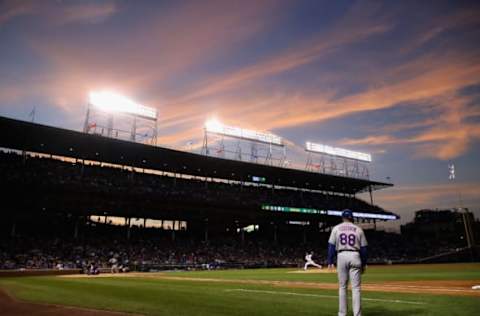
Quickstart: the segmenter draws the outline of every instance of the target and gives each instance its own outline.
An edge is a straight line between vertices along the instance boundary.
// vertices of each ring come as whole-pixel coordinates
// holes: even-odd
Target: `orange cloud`
[[[77,22],[86,23],[96,23],[101,22],[109,17],[113,15],[117,12],[117,7],[114,1],[103,1],[98,3],[82,3],[70,5],[65,7],[58,18],[57,22],[58,24],[79,23]]]
[[[378,146],[398,144],[415,144],[417,157],[432,157],[445,160],[457,157],[465,153],[473,141],[480,139],[480,127],[476,124],[469,123],[466,119],[473,117],[478,115],[478,110],[469,108],[466,106],[473,101],[470,97],[463,97],[455,95],[445,95],[439,98],[437,107],[442,110],[437,114],[432,114],[432,117],[412,124],[410,122],[395,124],[394,131],[400,131],[409,129],[413,127],[417,128],[426,127],[414,136],[406,137],[397,137],[390,135],[375,135],[354,139],[346,139],[342,140],[342,144],[347,145],[367,145]]]
[[[373,76],[364,77],[364,81],[371,88],[345,97],[335,98],[335,89],[319,91],[316,95],[278,93],[271,89],[267,92],[259,90],[255,85],[260,78],[311,62],[311,59],[295,58],[299,56],[309,56],[309,53],[282,54],[270,61],[246,68],[232,75],[227,75],[188,95],[177,103],[173,102],[175,108],[212,99],[221,105],[221,111],[226,118],[241,118],[245,122],[268,129],[276,129],[333,119],[357,113],[390,108],[406,102],[422,106],[447,94],[451,94],[465,86],[479,82],[480,74],[480,62],[474,53],[450,51],[427,53],[396,67],[373,71]],[[252,89],[248,97],[235,95],[231,98],[222,94],[227,90],[235,88],[241,91]],[[202,107],[189,106],[189,114],[197,112]],[[391,143],[401,141],[389,136],[382,139]],[[381,139],[370,138],[369,141],[374,141],[378,143]],[[250,80],[254,82],[243,88]],[[429,124],[433,125],[435,121],[430,121]],[[317,51],[313,47],[310,51]],[[302,48],[297,48],[302,52]]]
[[[208,80],[203,86],[186,95],[181,96],[177,102],[182,103],[215,94],[219,94],[233,89],[237,89],[255,80],[282,73],[310,63],[340,48],[363,40],[375,35],[384,33],[390,29],[390,23],[378,18],[374,20],[372,17],[376,11],[373,7],[371,12],[365,15],[365,8],[355,5],[351,10],[334,25],[330,31],[315,38],[295,46],[275,56],[269,56],[263,60],[259,61],[255,64],[244,67],[237,71]]]
[[[52,103],[75,115],[82,115],[87,91],[93,88],[115,88],[145,104],[159,108],[165,143],[183,142],[197,136],[207,115],[214,113],[235,125],[270,130],[326,121],[365,112],[391,108],[403,103],[414,103],[420,107],[443,96],[452,94],[462,87],[480,82],[480,64],[477,53],[452,48],[419,54],[398,65],[374,68],[359,61],[361,75],[351,78],[346,74],[321,73],[324,85],[318,86],[315,93],[307,92],[298,87],[286,87],[275,83],[265,84],[263,80],[318,61],[328,62],[337,52],[347,49],[353,44],[385,34],[393,27],[389,15],[378,15],[376,4],[367,10],[360,4],[355,5],[344,16],[309,40],[291,44],[289,48],[262,58],[257,62],[223,74],[208,75],[197,84],[169,85],[168,80],[179,73],[187,77],[192,69],[242,47],[247,40],[272,26],[274,21],[268,18],[276,7],[275,2],[262,2],[256,5],[240,5],[233,10],[223,2],[198,5],[194,3],[170,9],[144,21],[126,31],[125,37],[130,39],[128,44],[114,40],[96,41],[92,39],[86,42],[81,38],[71,40],[44,35],[29,39],[34,51],[51,66],[51,72],[36,76],[21,83],[22,91],[17,90],[18,84],[2,87],[0,98],[19,99],[27,95],[43,95]],[[454,112],[448,115],[456,131],[448,133],[441,129],[443,123],[437,119],[421,122],[386,125],[382,135],[370,135],[366,138],[344,140],[344,145],[380,145],[404,143],[418,144],[417,153],[442,158],[465,152],[477,130],[471,126],[460,127],[464,119],[454,120]],[[443,25],[438,21],[411,37],[411,43],[424,43],[446,30],[457,27],[466,13],[451,18]],[[88,21],[88,17],[107,16],[113,12],[112,5],[95,9],[87,8],[69,16],[66,21]],[[425,127],[430,129],[408,141],[390,135],[394,129],[401,130],[407,125]],[[345,96],[340,93],[343,83],[339,81],[360,83],[365,89]],[[228,17],[221,12],[229,11]]]
[[[406,103],[417,104],[414,106],[425,107],[433,101],[442,113],[439,118],[435,117],[419,122],[394,123],[391,128],[398,130],[415,127],[429,127],[430,129],[410,139],[400,139],[390,135],[371,135],[364,139],[351,139],[343,140],[344,145],[380,145],[404,143],[423,144],[417,151],[419,155],[446,159],[464,153],[470,141],[471,135],[476,135],[478,128],[465,123],[464,119],[476,114],[466,110],[465,105],[469,100],[459,100],[454,92],[463,87],[477,82],[480,77],[480,65],[472,58],[458,54],[450,54],[446,56],[439,56],[432,62],[428,62],[431,55],[422,57],[394,69],[384,71],[385,79],[388,83],[378,88],[374,84],[372,88],[346,97],[334,99],[335,90],[316,95],[296,95],[280,94],[270,91],[260,91],[249,96],[215,96],[215,105],[208,105],[209,98],[177,104],[168,109],[165,114],[170,124],[174,125],[177,120],[183,123],[194,124],[200,127],[209,111],[216,111],[220,117],[246,127],[266,129],[270,130],[339,118],[357,113],[391,108]],[[446,125],[454,128],[445,130]],[[446,65],[439,70],[439,64]],[[416,68],[421,63],[421,69]]]
[[[24,89],[23,95],[8,93],[20,97],[39,93],[59,107],[71,107],[84,102],[86,93],[92,89],[115,89],[133,97],[146,104],[162,109],[173,89],[164,86],[165,82],[174,76],[188,72],[190,68],[225,55],[259,32],[271,26],[273,19],[265,19],[279,6],[273,1],[263,1],[253,4],[232,6],[226,3],[189,3],[168,8],[158,14],[154,13],[126,30],[121,41],[102,30],[100,38],[95,36],[87,38],[80,36],[73,38],[45,32],[37,34],[34,29],[26,40],[43,63],[49,65],[50,72],[41,74],[41,80],[23,79],[22,85],[31,89]],[[70,7],[58,23],[65,23],[90,18],[94,20],[113,11],[113,7],[108,2],[101,6]],[[15,90],[17,84],[4,87],[5,90]]]
[[[449,182],[450,183],[438,184],[416,185],[410,185],[396,186],[388,190],[383,191],[379,191],[375,194],[377,202],[389,209],[393,210],[397,209],[414,210],[411,208],[434,208],[443,207],[447,208],[458,207],[468,207],[471,209],[477,208],[477,204],[472,204],[480,195],[480,183],[472,182],[465,183]]]
[[[422,209],[446,209],[451,208],[466,207],[475,214],[476,218],[480,218],[480,210],[478,207],[478,197],[480,193],[480,183],[471,182],[465,183],[455,183],[451,182],[446,184],[407,185],[396,186],[387,190],[382,190],[375,193],[374,196],[376,204],[380,205],[387,210],[392,211],[401,216],[400,225],[409,222],[413,219],[414,211]],[[399,230],[398,226],[399,222],[394,222],[380,223],[379,227],[383,227],[390,230]],[[365,196],[365,201],[369,198]]]

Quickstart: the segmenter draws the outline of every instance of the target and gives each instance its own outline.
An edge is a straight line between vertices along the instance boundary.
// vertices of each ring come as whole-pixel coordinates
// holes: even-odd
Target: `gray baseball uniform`
[[[339,284],[339,316],[346,316],[348,307],[347,296],[348,281],[350,280],[352,287],[352,304],[354,316],[361,316],[361,281],[362,263],[360,255],[360,249],[367,246],[367,242],[363,230],[359,227],[349,222],[344,222],[334,227],[332,231],[328,243],[336,247],[337,255],[337,268]]]

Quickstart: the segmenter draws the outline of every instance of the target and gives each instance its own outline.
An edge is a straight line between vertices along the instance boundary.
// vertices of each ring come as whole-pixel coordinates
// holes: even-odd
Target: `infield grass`
[[[333,290],[290,288],[282,286],[247,284],[204,281],[184,279],[168,280],[143,277],[92,278],[32,277],[0,279],[0,286],[22,300],[137,313],[147,315],[183,316],[210,315],[282,315],[337,315],[337,291]],[[480,314],[480,298],[442,295],[369,292],[363,292],[363,315],[428,315],[443,316]],[[435,265],[372,267],[365,275],[364,282],[436,280],[480,280],[480,264],[466,264],[462,265]],[[293,269],[261,269],[257,270],[236,270],[168,273],[168,275],[178,277],[240,280],[244,279],[255,280],[296,281],[317,282],[336,282],[336,276],[332,274],[307,274],[287,273]]]
[[[459,264],[433,264],[378,266],[370,266],[362,277],[362,282],[369,283],[391,281],[407,281],[430,280],[480,280],[480,263],[463,263]],[[231,280],[240,279],[265,280],[296,281],[337,283],[337,278],[336,274],[294,273],[287,273],[299,269],[253,269],[251,270],[234,270],[212,271],[198,271],[179,274],[176,276],[218,278]],[[313,270],[313,267],[308,270]]]

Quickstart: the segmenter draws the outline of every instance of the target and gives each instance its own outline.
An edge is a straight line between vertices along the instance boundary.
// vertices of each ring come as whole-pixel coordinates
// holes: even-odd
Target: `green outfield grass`
[[[233,281],[227,283],[206,281],[178,280],[167,280],[137,277],[121,278],[71,278],[49,277],[0,278],[0,286],[22,300],[137,313],[148,315],[186,315],[190,316],[203,315],[335,315],[337,311],[337,292],[333,290],[303,289],[269,285],[237,284]],[[364,315],[403,315],[478,315],[480,310],[480,297],[457,297],[441,295],[363,292]],[[442,280],[480,280],[480,264],[464,264],[460,265],[450,265],[371,267],[365,276],[365,282],[393,281]],[[204,271],[200,272],[176,272],[167,274],[178,277],[226,279],[235,280],[243,279],[320,282],[336,282],[334,274],[303,274],[287,273],[292,269],[260,269],[256,270]]]
[[[385,281],[406,281],[429,280],[480,280],[480,264],[476,263],[470,264],[441,264],[417,265],[372,266],[368,268],[362,279],[363,283],[373,283]],[[337,282],[336,274],[307,274],[287,273],[296,269],[266,269],[260,270],[254,269],[251,270],[204,271],[190,272],[183,274],[178,274],[178,276],[193,277],[210,277],[234,280],[239,279],[270,280],[300,281]]]

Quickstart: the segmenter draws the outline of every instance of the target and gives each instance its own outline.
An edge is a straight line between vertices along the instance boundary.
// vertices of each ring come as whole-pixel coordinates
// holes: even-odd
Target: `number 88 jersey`
[[[367,246],[367,241],[364,233],[362,229],[352,223],[345,222],[338,225],[333,228],[328,242],[336,247],[337,252],[346,251],[359,251],[361,247]]]

